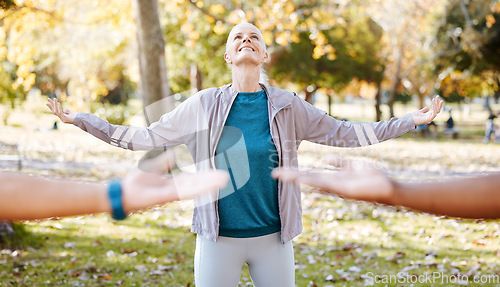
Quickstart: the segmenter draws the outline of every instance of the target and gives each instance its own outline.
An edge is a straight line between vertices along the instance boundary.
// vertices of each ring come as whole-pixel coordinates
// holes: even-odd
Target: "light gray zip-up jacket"
[[[172,111],[163,115],[160,120],[152,124],[147,128],[140,128],[112,125],[92,114],[78,113],[73,124],[110,144],[130,150],[142,150],[161,149],[182,144],[186,144],[191,153],[197,170],[215,169],[215,153],[225,122],[237,93],[229,84],[218,88],[211,88],[203,90],[193,95]],[[329,116],[323,111],[306,102],[294,93],[261,84],[267,95],[270,131],[278,154],[279,166],[298,168],[297,150],[301,142],[305,140],[326,145],[342,147],[358,147],[373,144],[399,136],[415,128],[412,115],[408,114],[401,118],[393,118],[389,121],[383,121],[371,123],[339,121]],[[279,210],[281,222],[281,238],[283,244],[302,232],[302,223],[301,194],[299,185],[287,182],[279,182],[278,187]],[[191,231],[202,235],[213,241],[217,240],[219,223],[217,206],[218,194],[196,198]]]

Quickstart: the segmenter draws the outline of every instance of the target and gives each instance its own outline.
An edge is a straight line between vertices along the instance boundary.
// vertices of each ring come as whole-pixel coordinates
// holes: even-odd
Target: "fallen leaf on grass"
[[[99,275],[98,278],[101,279],[108,280],[112,279],[112,275],[108,274],[102,274],[104,275]]]
[[[485,238],[495,238],[499,236],[500,235],[496,232],[491,232],[493,233],[488,234],[483,237],[483,238],[487,239]]]
[[[73,277],[77,277],[81,275],[82,273],[82,271],[76,270],[70,270],[68,273],[69,275]]]
[[[485,246],[486,244],[487,243],[483,240],[474,240],[473,243],[473,245],[480,246]]]
[[[122,252],[123,254],[138,253],[144,253],[144,251],[143,250],[131,249],[124,248],[123,250],[122,248]]]
[[[183,255],[177,253],[175,256],[175,258],[178,262],[185,263],[186,261]]]
[[[391,256],[386,257],[386,260],[389,261],[395,262],[397,260],[404,257],[406,254],[403,252],[400,251]]]

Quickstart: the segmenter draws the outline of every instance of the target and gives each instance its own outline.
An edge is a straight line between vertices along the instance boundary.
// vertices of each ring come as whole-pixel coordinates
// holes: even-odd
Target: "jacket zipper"
[[[290,105],[292,104],[290,103],[278,110],[272,103],[270,100],[268,100],[272,110],[276,110],[276,112],[272,112],[271,114],[270,123],[270,131],[271,137],[276,148],[278,153],[278,166],[281,167],[282,165],[281,150],[281,146],[276,144],[276,142],[275,138],[273,134],[273,130],[272,125],[276,125],[276,130],[278,130],[277,123],[274,123],[275,117],[279,112]],[[283,228],[283,224],[281,208],[281,197],[280,193],[281,191],[281,187],[278,180],[278,208],[280,220],[281,230],[282,232]],[[281,231],[281,242],[283,244],[284,244],[283,239],[283,235]]]
[[[216,143],[218,144],[219,141],[221,136],[229,113],[236,97],[236,96],[231,99],[231,100],[228,106],[229,107],[225,113],[221,128],[217,135],[216,136],[215,140],[213,143],[213,153],[211,156],[213,167],[216,168],[215,159]],[[215,201],[216,217],[217,221],[216,236],[217,238],[219,235],[219,221],[218,204],[218,200],[220,193],[219,195],[220,189],[217,193],[217,200]],[[222,91],[220,96],[223,97],[223,95],[224,91]],[[223,101],[223,99],[220,100]]]

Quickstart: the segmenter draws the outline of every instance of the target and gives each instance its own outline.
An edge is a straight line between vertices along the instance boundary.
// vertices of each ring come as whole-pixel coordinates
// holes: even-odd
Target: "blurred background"
[[[370,121],[387,120],[429,105],[432,97],[439,94],[445,102],[444,109],[431,125],[419,126],[416,131],[379,145],[358,149],[330,148],[304,143],[299,151],[301,168],[323,168],[321,159],[325,154],[337,153],[351,159],[377,160],[394,177],[404,180],[437,179],[500,171],[500,135],[498,114],[500,110],[500,0],[267,0],[263,1],[243,0],[13,0],[0,2],[0,169],[80,180],[100,181],[123,175],[145,154],[111,147],[73,126],[62,124],[45,105],[48,97],[59,99],[65,108],[80,112],[92,112],[114,124],[145,126],[156,119],[144,115],[144,109],[165,98],[175,99],[170,109],[201,89],[231,83],[230,70],[223,58],[227,36],[234,25],[243,22],[254,23],[262,32],[272,60],[266,65],[271,85],[290,90],[340,120]],[[326,197],[304,188],[304,235],[296,240],[298,286],[364,285],[360,270],[394,273],[409,266],[416,272],[435,270],[450,272],[498,274],[499,226],[497,222],[474,223]],[[189,286],[192,281],[193,236],[185,231],[190,223],[191,203],[180,203],[134,215],[127,223],[115,224],[103,215],[26,223],[3,228],[3,233],[23,234],[15,239],[5,235],[0,256],[0,280],[12,284],[91,284],[166,284],[170,286]],[[180,166],[188,166],[193,163],[184,148],[176,150]],[[250,281],[245,270],[242,279],[242,287]]]
[[[272,59],[266,67],[273,85],[294,90],[311,103],[319,102],[333,115],[349,118],[365,117],[369,120],[387,119],[397,114],[394,110],[398,103],[422,107],[432,95],[440,95],[457,110],[457,117],[466,122],[475,118],[474,113],[484,111],[499,102],[500,25],[497,21],[500,11],[499,1],[437,0],[385,1],[312,1],[205,1],[201,0],[153,1],[28,0],[24,1],[2,1],[0,40],[2,124],[7,125],[17,123],[11,113],[33,96],[56,97],[77,111],[105,113],[113,121],[126,121],[118,115],[137,99],[149,103],[166,96],[230,83],[230,73],[223,59],[226,38],[233,25],[242,22],[251,22],[261,29]],[[141,79],[155,71],[159,74],[149,81],[163,82],[165,91],[149,93],[141,85]],[[344,113],[341,103],[364,103],[367,109],[360,114]],[[146,57],[143,52],[154,51],[154,46],[162,50]],[[165,76],[157,72],[166,68]],[[484,113],[476,119],[486,120]],[[160,60],[165,63],[151,64]]]

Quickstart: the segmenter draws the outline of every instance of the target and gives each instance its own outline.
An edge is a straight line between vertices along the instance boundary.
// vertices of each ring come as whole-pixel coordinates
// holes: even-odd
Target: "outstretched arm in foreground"
[[[108,184],[102,183],[88,183],[65,180],[53,180],[24,174],[7,172],[0,172],[0,219],[15,220],[27,220],[59,216],[70,216],[93,213],[111,212],[110,200],[108,194]],[[122,203],[125,214],[133,211],[168,202],[193,198],[198,195],[215,191],[225,186],[229,177],[224,171],[209,171],[192,174],[180,174],[168,177],[162,175],[134,170],[125,176],[120,183],[122,191]]]
[[[344,168],[337,173],[324,173],[304,172],[288,169],[275,169],[272,175],[280,180],[306,184],[326,192],[338,195],[347,198],[381,203],[391,205],[404,206],[425,212],[450,216],[469,218],[500,218],[500,173],[477,177],[454,179],[443,181],[415,182],[404,182],[391,179],[384,172],[372,165],[365,163],[357,163],[334,159],[330,163]]]

